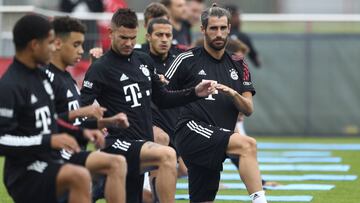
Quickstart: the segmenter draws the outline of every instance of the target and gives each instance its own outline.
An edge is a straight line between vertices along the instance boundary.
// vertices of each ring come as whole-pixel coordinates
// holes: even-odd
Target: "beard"
[[[210,38],[206,33],[205,36],[205,44],[206,42],[208,46],[217,51],[219,51],[225,48],[226,44],[228,40],[228,36],[225,38],[218,37],[212,40]],[[218,45],[215,43],[220,41],[224,42],[220,45]]]

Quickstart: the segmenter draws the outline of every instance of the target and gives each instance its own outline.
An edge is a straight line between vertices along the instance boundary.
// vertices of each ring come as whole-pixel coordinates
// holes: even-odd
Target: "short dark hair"
[[[229,11],[223,8],[219,7],[218,7],[216,3],[212,3],[214,4],[209,8],[204,11],[201,15],[201,22],[202,26],[206,29],[208,25],[208,21],[209,17],[216,17],[220,18],[221,17],[226,16],[228,21],[228,24],[230,24],[230,16],[231,18]]]
[[[62,17],[55,17],[53,21],[52,22],[55,32],[56,36],[62,37],[66,37],[72,32],[78,32],[84,34],[85,34],[86,30],[86,28],[84,24],[79,21],[80,20],[73,18],[68,17],[70,16],[66,16]]]
[[[170,6],[172,2],[172,0],[160,0],[160,3],[164,5],[166,7],[170,7]]]
[[[19,19],[16,23],[13,29],[13,40],[15,47],[16,51],[20,51],[26,48],[26,47],[31,40],[36,39],[40,40],[48,37],[49,33],[53,28],[52,25],[48,19],[44,16],[37,15],[33,14],[29,15],[26,15]]]
[[[153,2],[146,7],[144,11],[144,23],[147,24],[148,24],[150,18],[155,18],[159,17],[166,16],[169,18],[169,14],[167,8],[162,4],[157,2]]]
[[[162,18],[155,18],[151,20],[147,28],[147,32],[148,34],[152,34],[152,33],[154,29],[154,24],[167,24],[172,25],[169,20]]]
[[[111,20],[111,24],[114,26],[119,27],[124,26],[124,27],[132,29],[138,27],[138,21],[136,13],[132,10],[128,8],[120,8],[114,13]]]

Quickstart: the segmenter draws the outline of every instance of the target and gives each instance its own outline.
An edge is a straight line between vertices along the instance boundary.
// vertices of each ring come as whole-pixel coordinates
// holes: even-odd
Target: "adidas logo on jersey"
[[[129,79],[127,75],[123,74],[122,74],[120,78],[120,81],[124,81]]]
[[[38,101],[37,97],[33,94],[31,94],[31,104],[33,104],[37,102]]]
[[[207,75],[205,71],[203,69],[199,71],[198,74],[199,75],[205,75],[203,76]]]
[[[73,97],[73,95],[70,90],[67,90],[67,95],[66,93],[67,98],[69,98]]]

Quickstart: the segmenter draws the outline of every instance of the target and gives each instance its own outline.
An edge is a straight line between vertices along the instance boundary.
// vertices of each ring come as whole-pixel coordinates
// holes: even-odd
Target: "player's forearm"
[[[87,139],[83,136],[83,129],[77,126],[75,126],[61,119],[57,119],[56,121],[59,131],[59,132],[63,132],[67,133],[71,135],[75,138],[79,145],[80,144],[85,144],[87,143]]]
[[[175,91],[171,91],[166,89],[163,90],[165,91],[158,91],[160,92],[153,91],[154,95],[153,93],[152,99],[153,101],[158,107],[163,108],[171,108],[185,105],[189,103],[197,100],[201,98],[197,96],[195,92],[195,88],[190,88],[188,89],[179,90]]]
[[[81,109],[77,109],[75,110],[69,111],[68,114],[68,119],[69,121],[73,121],[77,118],[82,117],[86,117],[86,115],[83,115],[82,111]]]
[[[195,89],[194,87],[186,89],[178,90],[173,91],[164,86],[157,75],[155,76],[157,77],[153,77],[152,84],[152,101],[160,108],[171,108],[186,105],[186,104],[197,100],[201,98],[196,95]]]
[[[98,129],[102,129],[108,127],[110,127],[112,124],[111,120],[107,118],[105,118],[97,120],[97,123]]]
[[[236,92],[232,98],[233,98],[233,101],[237,109],[246,116],[250,116],[253,112],[254,110],[253,103],[251,98],[248,98]]]

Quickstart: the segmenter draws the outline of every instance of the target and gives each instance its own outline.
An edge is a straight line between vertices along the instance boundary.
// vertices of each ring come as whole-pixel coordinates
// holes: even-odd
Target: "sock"
[[[244,122],[242,121],[238,121],[236,124],[236,128],[241,135],[246,135],[246,133],[244,127]]]
[[[265,195],[265,191],[260,191],[256,192],[250,195],[250,197],[252,201],[252,203],[267,203],[267,201]]]

